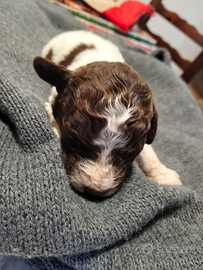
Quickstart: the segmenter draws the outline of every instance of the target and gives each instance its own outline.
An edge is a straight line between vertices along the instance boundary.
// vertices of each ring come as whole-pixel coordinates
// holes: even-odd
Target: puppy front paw
[[[50,117],[48,118],[52,117],[53,113],[51,105],[49,102],[45,102],[44,105],[46,111],[48,116]]]
[[[148,176],[151,178],[152,178],[152,180],[160,184],[169,185],[182,185],[182,183],[180,179],[180,177],[177,172],[166,167],[162,164],[160,164],[160,168],[156,168],[158,169],[152,173],[154,174]]]
[[[53,115],[53,112],[52,107],[50,103],[51,102],[45,102],[44,107],[45,105],[45,109],[49,118],[50,123],[52,128],[57,136],[58,137],[60,137],[60,134],[59,127]]]

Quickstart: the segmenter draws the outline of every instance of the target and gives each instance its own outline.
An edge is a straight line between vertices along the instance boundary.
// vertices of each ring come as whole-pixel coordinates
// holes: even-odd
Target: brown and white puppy
[[[155,137],[157,126],[157,113],[153,101],[152,92],[144,80],[133,68],[126,64],[117,47],[110,42],[92,33],[84,31],[75,31],[61,34],[52,39],[43,49],[42,56],[34,58],[34,67],[39,77],[54,86],[49,101],[45,105],[52,127],[60,139],[63,153],[62,157],[67,174],[73,186],[82,193],[89,193],[96,196],[109,196],[116,192],[122,184],[135,158],[146,174],[156,182],[164,184],[181,184],[177,173],[165,167],[159,160],[150,145]]]

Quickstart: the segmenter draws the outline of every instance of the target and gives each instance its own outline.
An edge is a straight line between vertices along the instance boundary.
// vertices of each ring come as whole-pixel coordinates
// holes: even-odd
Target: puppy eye
[[[72,155],[75,157],[85,159],[89,159],[95,161],[98,157],[98,148],[93,145],[89,143],[84,143],[82,142],[77,138],[67,140],[66,138],[66,143],[62,144],[63,151],[70,155]]]

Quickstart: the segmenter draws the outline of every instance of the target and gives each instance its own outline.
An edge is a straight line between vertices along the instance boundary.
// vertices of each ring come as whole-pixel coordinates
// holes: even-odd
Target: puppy
[[[126,64],[118,48],[110,42],[90,32],[84,31],[74,31],[60,34],[51,40],[43,49],[42,56],[34,59],[34,67],[39,77],[53,86],[49,101],[45,105],[51,125],[61,142],[62,152],[62,157],[67,174],[71,183],[79,192],[104,197],[114,194],[122,185],[135,158],[148,177],[158,183],[165,184],[180,185],[181,182],[177,173],[167,168],[161,163],[150,145],[154,139],[156,133],[158,116],[153,101],[152,92],[144,80],[133,68]]]

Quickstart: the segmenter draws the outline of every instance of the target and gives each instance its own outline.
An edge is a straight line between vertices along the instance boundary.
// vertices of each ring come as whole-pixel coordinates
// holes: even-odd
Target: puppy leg
[[[144,148],[143,149],[136,159],[136,160],[146,175],[152,179],[154,181],[161,184],[170,185],[180,185],[182,184],[179,178],[179,175],[174,171],[168,168],[163,164],[161,163],[153,149],[150,145],[145,144]]]
[[[48,102],[45,102],[45,109],[49,118],[51,126],[57,136],[60,137],[59,128],[57,123],[53,115],[53,113],[52,106],[54,102],[57,95],[57,93],[55,87],[52,87],[52,91],[50,96],[49,97]]]

